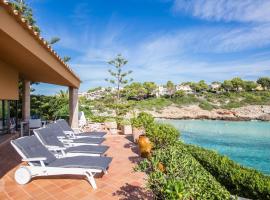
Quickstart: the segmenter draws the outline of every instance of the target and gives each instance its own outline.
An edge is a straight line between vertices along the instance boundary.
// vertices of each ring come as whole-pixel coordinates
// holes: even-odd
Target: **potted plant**
[[[117,134],[117,124],[115,119],[113,118],[107,118],[104,123],[106,128],[113,134]]]
[[[125,119],[121,121],[120,124],[122,132],[124,135],[131,135],[132,133],[132,129],[131,122],[127,119]]]
[[[132,129],[132,133],[134,142],[137,143],[140,135],[143,135],[145,132],[145,130],[144,130],[142,122],[137,118],[133,118],[131,119]]]

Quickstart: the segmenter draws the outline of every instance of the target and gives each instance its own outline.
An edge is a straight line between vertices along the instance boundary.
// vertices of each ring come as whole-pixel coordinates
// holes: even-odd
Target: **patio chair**
[[[72,146],[90,145],[99,145],[103,142],[106,140],[103,138],[93,138],[89,137],[85,138],[78,138],[68,137],[63,131],[59,125],[60,124],[54,123],[52,123],[45,126],[51,129],[52,133],[54,133],[60,141],[67,145]]]
[[[96,183],[94,177],[95,174],[104,172],[106,175],[107,169],[113,158],[105,157],[99,157],[81,156],[60,158],[58,159],[45,147],[42,145],[36,136],[25,136],[27,137],[22,137],[15,140],[11,140],[11,144],[22,158],[22,161],[29,163],[27,166],[22,166],[16,170],[15,175],[15,179],[18,184],[25,184],[29,182],[33,177],[45,176],[64,175],[84,175],[95,190],[97,188]]]
[[[110,147],[106,146],[104,146],[98,145],[100,146],[87,145],[77,146],[73,146],[69,144],[64,144],[59,140],[54,132],[53,127],[47,127],[43,128],[40,128],[33,131],[36,136],[40,141],[46,148],[54,153],[59,157],[63,157],[82,156],[84,155],[89,156],[100,156],[104,154],[108,149]]]
[[[100,132],[96,131],[90,132],[78,132],[79,129],[77,129],[73,130],[68,124],[65,120],[61,119],[57,120],[56,122],[62,129],[64,133],[70,137],[77,138],[83,138],[88,137],[97,138],[101,138],[105,136],[106,134],[106,132]]]

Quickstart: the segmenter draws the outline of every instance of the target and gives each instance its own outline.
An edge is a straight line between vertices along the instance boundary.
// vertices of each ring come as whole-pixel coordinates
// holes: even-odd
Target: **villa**
[[[176,85],[176,91],[183,91],[187,94],[192,94],[194,92],[192,88],[191,89],[190,85],[186,84],[179,84],[181,85]]]
[[[166,95],[168,95],[168,92],[166,87],[162,85],[158,86],[158,88],[156,90],[156,97],[160,97]]]
[[[78,128],[78,90],[81,84],[81,80],[52,48],[27,22],[16,9],[15,11],[7,0],[0,0],[0,107],[1,105],[0,127],[0,199],[45,199],[119,199],[128,195],[132,198],[140,196],[140,198],[147,199],[152,197],[144,188],[144,173],[138,172],[134,173],[133,168],[139,159],[136,147],[126,136],[111,136],[107,133],[105,144],[110,148],[106,154],[114,159],[109,167],[107,176],[95,177],[97,186],[96,190],[90,187],[88,181],[75,178],[71,175],[67,176],[61,176],[39,178],[35,178],[26,185],[20,185],[15,182],[14,177],[15,171],[27,163],[21,162],[21,158],[10,145],[10,140],[19,137],[19,123],[29,123],[31,118],[30,111],[31,106],[30,101],[31,83],[36,82],[48,83],[67,87],[69,92],[69,123],[72,128]],[[19,84],[22,85],[22,117],[20,120],[17,113],[19,97]],[[11,106],[16,108],[16,113],[11,113]],[[31,145],[30,149],[36,147]]]

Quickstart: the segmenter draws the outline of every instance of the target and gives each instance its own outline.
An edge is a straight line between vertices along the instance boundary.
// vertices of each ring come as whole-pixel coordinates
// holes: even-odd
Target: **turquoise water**
[[[196,144],[203,147],[216,150],[220,153],[229,156],[230,158],[243,165],[254,168],[266,174],[270,174],[270,122],[260,122],[258,121],[242,122],[216,121],[208,120],[161,120],[164,122],[169,123],[173,125],[181,131],[181,138],[187,143]]]

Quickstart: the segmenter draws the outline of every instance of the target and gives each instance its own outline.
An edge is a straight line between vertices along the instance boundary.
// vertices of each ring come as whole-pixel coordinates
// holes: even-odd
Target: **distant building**
[[[221,87],[221,83],[217,82],[214,82],[209,85],[209,86],[212,91],[218,91]]]
[[[185,84],[179,84],[181,85],[176,85],[176,91],[183,91],[187,94],[189,94],[193,93],[193,91],[191,87],[189,86],[191,85]]]
[[[93,100],[103,98],[107,93],[106,88],[101,87],[100,89],[95,90],[91,92],[85,92],[79,93],[79,97],[84,97],[89,100]]]
[[[260,85],[262,84],[258,84],[258,86],[254,89],[257,91],[263,91],[265,89]]]
[[[89,100],[94,100],[103,98],[110,93],[115,93],[117,89],[115,88],[108,87],[110,88],[108,88],[102,87],[98,88],[97,88],[89,92],[85,92],[79,93],[79,97],[84,97]],[[121,86],[120,90],[124,89]]]
[[[159,85],[157,89],[156,90],[156,97],[160,97],[163,96],[168,95],[168,91],[166,87],[162,85],[160,87]]]

